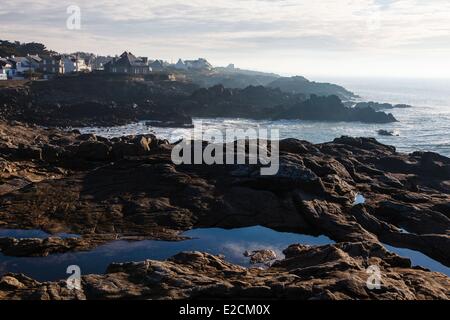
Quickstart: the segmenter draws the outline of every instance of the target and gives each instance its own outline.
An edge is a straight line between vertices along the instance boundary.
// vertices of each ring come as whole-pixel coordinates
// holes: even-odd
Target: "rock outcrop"
[[[234,299],[238,297],[242,299],[334,300],[351,299],[362,299],[399,300],[450,299],[450,278],[441,274],[411,267],[410,261],[388,252],[381,246],[372,243],[360,242],[314,247],[294,245],[285,250],[286,259],[277,262],[268,269],[252,268],[248,269],[228,263],[222,258],[199,252],[183,252],[166,261],[148,261],[120,264],[111,264],[105,275],[87,275],[82,277],[81,290],[69,290],[65,281],[46,283],[40,283],[23,275],[7,274],[0,278],[0,299],[66,300],[127,299]],[[371,273],[367,271],[375,265],[380,271],[380,283],[372,286]]]
[[[21,124],[0,122],[0,223],[3,228],[41,229],[52,234],[63,232],[82,236],[69,245],[69,240],[37,241],[32,251],[29,242],[10,239],[0,241],[4,255],[42,255],[91,248],[106,241],[124,238],[178,240],[180,232],[196,227],[215,227],[232,228],[262,225],[276,230],[327,236],[338,243],[326,250],[346,251],[356,262],[348,258],[349,264],[332,263],[321,269],[310,264],[298,271],[302,277],[313,269],[315,277],[302,284],[302,289],[320,285],[318,290],[299,297],[312,298],[322,297],[335,298],[355,297],[376,298],[368,292],[346,293],[347,285],[355,289],[356,283],[342,282],[346,275],[338,272],[363,263],[368,252],[384,252],[381,243],[416,250],[450,267],[450,159],[434,153],[416,152],[409,155],[398,153],[394,147],[384,145],[371,138],[340,137],[329,143],[315,144],[292,139],[280,140],[280,169],[275,176],[260,176],[260,165],[174,165],[171,159],[172,145],[153,136],[138,136],[110,139],[54,129],[44,129]],[[397,283],[403,294],[394,289],[384,292],[386,298],[435,298],[448,296],[448,278],[411,267],[402,259],[383,253],[380,262],[392,283]],[[271,267],[272,271],[279,267],[289,274],[293,272],[288,265],[291,248],[286,261]],[[274,294],[274,289],[258,288],[247,291],[255,295]],[[41,288],[47,285],[16,278],[28,288]],[[128,274],[122,272],[114,274],[127,284]],[[150,262],[170,267],[179,265],[173,262]],[[365,198],[364,203],[354,204],[357,193]],[[219,259],[199,254],[202,261]],[[160,298],[169,297],[171,293],[155,294]],[[369,250],[358,251],[359,242]],[[194,293],[178,293],[181,298]],[[6,283],[18,283],[9,277]],[[190,266],[180,266],[186,273]],[[262,283],[263,288],[269,286],[265,279]],[[210,293],[206,288],[199,296]],[[97,279],[114,277],[108,274]],[[231,270],[238,267],[226,265]]]
[[[352,99],[357,96],[343,87],[335,84],[327,83],[320,83],[309,80],[301,76],[295,76],[293,77],[282,77],[275,80],[266,86],[273,88],[278,88],[285,92],[308,95],[327,96],[335,95],[336,96],[343,100],[347,100]]]
[[[388,123],[397,121],[393,115],[382,112],[376,111],[371,108],[347,108],[337,96],[332,96],[320,97],[312,94],[309,99],[299,104],[293,105],[277,115],[278,118],[287,119],[317,120],[324,121],[345,121],[349,122],[356,121],[368,123]]]
[[[262,86],[256,87],[251,86],[245,89],[228,89],[220,85],[205,89],[200,89],[193,93],[189,99],[183,103],[183,109],[189,114],[200,117],[241,117],[255,119],[295,119],[325,121],[343,121],[352,122],[357,121],[371,123],[386,123],[398,121],[392,115],[376,111],[370,108],[350,108],[344,105],[340,99],[336,96],[319,96],[315,95],[307,96],[300,94],[284,93],[280,89],[266,88]]]
[[[371,108],[347,108],[337,96],[319,97],[315,95],[291,93],[284,92],[279,89],[260,86],[249,86],[243,89],[228,89],[221,84],[207,89],[183,82],[173,81],[135,81],[125,78],[93,74],[74,77],[65,77],[43,82],[32,82],[21,87],[0,89],[0,118],[47,126],[70,127],[101,126],[112,126],[147,120],[154,124],[172,127],[190,127],[193,116],[208,117],[243,117],[253,119],[295,119],[337,121],[358,121],[376,123],[383,123],[396,121],[392,115],[375,111]]]
[[[27,83],[20,87],[6,88],[0,88],[0,119],[13,120],[46,126],[71,127],[96,126],[109,126],[122,125],[142,120],[175,121],[184,125],[192,124],[190,117],[186,115],[178,108],[178,104],[198,88],[196,85],[182,82],[162,81],[136,81],[124,76],[114,76],[90,74],[73,77],[61,77],[54,80]]]
[[[371,101],[369,102],[360,102],[355,104],[354,107],[356,109],[363,109],[370,108],[374,110],[375,111],[380,111],[394,109],[400,109],[411,108],[412,106],[404,104],[400,104],[380,103]]]

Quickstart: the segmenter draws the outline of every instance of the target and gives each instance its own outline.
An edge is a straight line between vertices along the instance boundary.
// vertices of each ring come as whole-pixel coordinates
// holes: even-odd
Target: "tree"
[[[27,43],[21,43],[17,41],[12,42],[5,40],[0,40],[0,56],[5,57],[14,55],[17,56],[36,55],[50,54],[51,52],[43,44],[35,42]]]

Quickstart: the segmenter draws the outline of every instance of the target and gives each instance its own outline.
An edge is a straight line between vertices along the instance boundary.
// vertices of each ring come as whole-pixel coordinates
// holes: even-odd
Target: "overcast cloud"
[[[288,0],[202,0],[185,1],[173,0],[96,0],[57,1],[43,0],[15,0],[0,5],[0,39],[44,42],[49,48],[62,52],[81,50],[102,54],[118,54],[127,49],[139,55],[170,60],[204,57],[216,65],[234,63],[239,67],[278,72],[285,74],[300,74],[310,76],[343,76],[360,75],[414,77],[447,77],[450,72],[450,0],[324,0],[320,1]],[[70,5],[79,5],[82,15],[81,30],[66,30],[66,8]]]

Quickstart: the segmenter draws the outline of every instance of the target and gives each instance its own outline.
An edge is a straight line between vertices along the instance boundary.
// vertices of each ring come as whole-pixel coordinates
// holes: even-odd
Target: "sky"
[[[0,2],[0,39],[43,42],[49,48],[59,52],[85,51],[106,55],[119,54],[126,50],[138,55],[175,62],[179,59],[207,58],[214,66],[225,66],[232,63],[241,68],[272,72],[284,75],[301,75],[309,77],[388,77],[411,78],[450,78],[450,0],[444,0],[216,0],[95,0],[58,0],[15,0]],[[67,28],[68,13],[67,8],[72,5],[78,6],[80,10],[80,29]]]

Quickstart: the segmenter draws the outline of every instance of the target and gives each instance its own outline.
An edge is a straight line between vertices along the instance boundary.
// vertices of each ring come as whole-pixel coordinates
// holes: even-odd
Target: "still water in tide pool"
[[[292,244],[299,243],[311,245],[326,245],[334,242],[325,236],[316,237],[298,234],[279,232],[263,227],[252,227],[228,230],[215,228],[209,229],[197,229],[186,232],[182,235],[193,239],[178,242],[160,241],[140,241],[136,242],[122,241],[115,241],[96,248],[88,252],[80,252],[51,255],[47,257],[26,258],[8,257],[0,254],[0,275],[8,272],[23,273],[40,281],[47,281],[67,278],[66,270],[69,265],[79,265],[83,274],[104,273],[108,265],[114,262],[120,262],[142,261],[147,259],[162,260],[169,258],[182,251],[198,251],[224,255],[227,261],[244,266],[249,266],[249,259],[243,255],[245,251],[268,249],[274,250],[279,258],[284,258],[282,251]],[[22,238],[34,237],[45,238],[49,235],[39,230],[26,231],[22,230],[0,230],[0,237],[15,236]]]
[[[115,241],[101,246],[87,252],[80,252],[51,255],[47,257],[8,257],[0,254],[0,275],[9,272],[25,274],[40,281],[49,281],[67,278],[66,270],[69,265],[80,265],[83,274],[100,274],[105,272],[108,265],[114,262],[120,263],[124,262],[141,261],[148,259],[161,260],[169,258],[182,251],[200,251],[218,255],[224,255],[227,261],[246,267],[250,266],[249,259],[244,256],[244,251],[271,249],[275,251],[279,259],[284,257],[282,251],[292,244],[300,243],[310,245],[325,245],[335,243],[325,236],[315,237],[291,233],[279,232],[263,227],[253,227],[228,230],[215,228],[207,229],[197,229],[186,232],[182,235],[193,239],[178,242],[162,241],[140,241],[136,242],[122,241]],[[450,276],[450,268],[447,267],[419,252],[385,245],[388,250],[402,256],[410,258],[414,265],[419,265],[434,271],[442,272]],[[37,238],[45,238],[50,235],[40,230],[0,230],[0,237]],[[60,234],[61,237],[75,237],[78,235]]]
[[[325,236],[316,237],[292,233],[278,232],[261,226],[227,230],[216,228],[187,230],[183,235],[193,239],[179,242],[159,241],[139,241],[135,242],[123,241],[115,241],[98,247],[88,252],[80,252],[51,255],[47,257],[20,257],[8,257],[0,254],[0,275],[8,272],[23,273],[40,281],[49,281],[67,278],[66,270],[69,265],[80,265],[83,274],[100,274],[105,272],[108,265],[114,262],[120,263],[124,262],[141,261],[148,259],[163,260],[183,251],[197,251],[206,252],[217,255],[224,255],[227,261],[249,268],[249,258],[244,256],[244,251],[271,249],[276,252],[279,260],[284,257],[282,251],[292,244],[325,245],[335,243]],[[413,265],[419,265],[434,271],[441,272],[450,276],[450,269],[438,262],[419,252],[385,245],[388,250],[411,259]],[[38,230],[0,230],[0,237],[15,236],[22,238],[36,237],[45,238],[50,235]],[[77,236],[64,234],[62,236]]]

